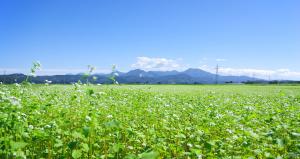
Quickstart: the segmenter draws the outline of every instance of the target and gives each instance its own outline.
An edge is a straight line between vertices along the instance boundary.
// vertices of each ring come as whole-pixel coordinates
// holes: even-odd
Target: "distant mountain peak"
[[[206,77],[213,78],[211,77],[215,75],[211,73],[203,70],[202,69],[194,68],[190,68],[182,72],[183,73],[188,75],[192,77],[199,77],[197,78],[202,77]]]
[[[132,70],[124,74],[127,76],[141,76],[141,74],[145,74],[146,72],[146,71],[139,69],[134,69],[136,70]]]
[[[201,70],[203,69],[195,68],[190,68],[184,71],[185,72],[206,72],[208,71]]]
[[[216,78],[215,74],[208,72],[198,68],[190,68],[184,71],[178,71],[174,70],[170,71],[147,71],[140,69],[136,69],[129,71],[125,73],[119,71],[115,71],[118,75],[117,79],[119,83],[136,83],[155,84],[159,83],[164,84],[176,84],[174,83],[181,84],[211,84],[216,82]],[[81,79],[82,73],[72,75],[48,76],[38,76],[32,79],[33,82],[38,83],[44,83],[45,79],[53,81],[53,83],[74,83]],[[238,83],[250,81],[254,81],[261,80],[245,76],[226,76],[218,75],[218,83]],[[0,82],[9,83],[21,82],[26,79],[25,75],[17,74],[11,75],[0,75]],[[108,78],[112,73],[102,74],[93,74],[98,77],[95,83],[111,83],[110,79]]]
[[[135,69],[133,70],[128,71],[131,72],[147,72],[141,69]]]

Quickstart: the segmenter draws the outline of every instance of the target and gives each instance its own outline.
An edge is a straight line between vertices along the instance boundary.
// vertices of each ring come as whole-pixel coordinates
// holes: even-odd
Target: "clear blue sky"
[[[225,68],[240,69],[252,69],[269,70],[288,69],[296,74],[300,72],[300,0],[294,0],[154,0],[41,0],[1,0],[0,5],[0,52],[1,58],[0,69],[28,69],[32,61],[39,60],[42,64],[44,69],[61,69],[84,68],[89,64],[106,69],[116,63],[120,71],[127,71],[136,67],[144,68],[150,62],[164,58],[163,62],[176,63],[174,67],[166,64],[166,67],[173,67],[179,69],[190,67],[212,67],[218,63]],[[140,61],[139,57],[147,57],[148,61]]]

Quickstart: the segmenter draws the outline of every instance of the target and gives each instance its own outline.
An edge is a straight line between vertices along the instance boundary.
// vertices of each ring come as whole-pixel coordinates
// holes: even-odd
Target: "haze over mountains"
[[[146,71],[139,69],[132,70],[126,73],[117,71],[116,79],[119,83],[130,84],[202,84],[225,83],[240,83],[245,82],[263,80],[246,76],[224,76],[220,75],[216,76],[216,74],[211,73],[198,69],[191,68],[181,72],[177,71]],[[51,83],[62,84],[67,84],[74,83],[79,81],[86,82],[83,78],[82,74],[78,74],[74,75],[70,74],[64,75],[41,76],[31,77],[31,82],[38,83],[45,83],[45,79],[53,82]],[[20,83],[26,79],[26,75],[22,74],[13,74],[9,75],[0,75],[0,82],[7,83]],[[95,74],[89,77],[89,81],[93,83],[112,83],[112,81],[108,78],[113,74],[111,73],[107,74]],[[97,79],[93,80],[93,76],[97,77]]]

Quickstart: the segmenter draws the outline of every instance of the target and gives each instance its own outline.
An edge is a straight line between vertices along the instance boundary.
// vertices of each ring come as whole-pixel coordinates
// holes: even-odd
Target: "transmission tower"
[[[215,83],[218,84],[218,76],[219,70],[219,66],[218,63],[215,69],[216,69],[216,74],[215,81],[216,79]]]

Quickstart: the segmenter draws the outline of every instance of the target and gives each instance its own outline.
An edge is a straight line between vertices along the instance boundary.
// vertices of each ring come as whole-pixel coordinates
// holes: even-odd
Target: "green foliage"
[[[113,65],[112,67],[112,71],[110,77],[109,78],[112,82],[114,84],[119,84],[117,80],[116,79],[116,78],[118,75],[116,67],[116,65]]]
[[[89,86],[77,83],[73,85],[0,85],[0,158],[102,158],[109,159],[116,158],[139,159],[176,158],[290,158],[300,158],[300,86],[220,86],[144,85],[125,85],[121,87],[113,85]]]
[[[30,76],[35,77],[36,75],[36,71],[41,69],[41,65],[39,61],[36,61],[32,63],[32,67],[30,69],[30,74],[28,75],[27,76],[25,80],[24,82],[23,80],[23,84],[29,84],[29,80]]]
[[[81,157],[82,155],[82,154],[81,150],[73,150],[72,155],[73,158],[76,159]]]
[[[157,159],[159,157],[159,153],[151,151],[152,152],[147,152],[140,155],[141,157],[141,159]]]
[[[86,72],[82,75],[82,79],[83,79],[87,82],[85,83],[89,85],[90,84],[89,79],[89,78],[92,74],[93,72],[96,68],[94,66],[90,65],[86,66],[88,67],[88,71]],[[92,79],[95,81],[96,81],[97,77],[94,76]]]
[[[10,143],[12,151],[13,150],[18,150],[26,147],[27,144],[23,142],[17,142],[11,141]]]

